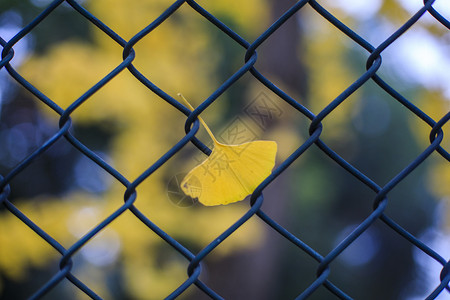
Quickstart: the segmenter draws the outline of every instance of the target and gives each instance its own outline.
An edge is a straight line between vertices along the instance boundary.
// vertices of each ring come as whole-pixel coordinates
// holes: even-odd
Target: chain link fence
[[[430,15],[443,26],[450,30],[450,22],[434,9],[432,0],[424,1],[424,6],[390,36],[377,46],[371,44],[322,7],[317,1],[298,1],[254,41],[250,43],[228,27],[219,19],[194,1],[182,0],[174,2],[157,18],[127,41],[120,36],[95,16],[74,0],[57,0],[48,5],[36,18],[7,41],[0,37],[2,52],[0,67],[5,69],[11,77],[59,116],[59,130],[24,160],[0,176],[0,201],[7,211],[26,225],[37,235],[60,253],[59,271],[47,282],[34,292],[29,299],[40,299],[63,282],[68,281],[92,299],[101,299],[94,289],[90,289],[90,283],[81,281],[72,273],[75,263],[72,257],[90,242],[104,229],[128,210],[141,222],[177,251],[188,263],[186,280],[168,295],[166,299],[173,299],[185,293],[191,286],[195,286],[206,295],[213,299],[223,299],[220,295],[206,283],[199,279],[205,258],[212,255],[212,251],[252,218],[258,218],[267,224],[270,228],[317,262],[316,278],[305,290],[299,290],[297,299],[305,299],[315,294],[320,287],[324,287],[334,296],[341,299],[351,299],[351,291],[345,291],[328,278],[332,270],[330,265],[357,239],[377,221],[381,221],[396,234],[399,239],[404,239],[441,265],[440,280],[426,299],[435,299],[441,294],[450,292],[450,265],[448,253],[437,253],[385,214],[391,192],[412,172],[434,153],[450,162],[450,153],[440,145],[444,138],[443,126],[449,121],[450,113],[446,113],[440,120],[434,120],[383,80],[377,72],[382,65],[382,53],[425,15]],[[197,118],[240,78],[246,74],[250,74],[297,111],[309,119],[309,137],[261,183],[251,195],[250,206],[240,219],[196,253],[189,250],[187,245],[168,234],[134,205],[139,196],[135,190],[159,168],[178,153],[187,144],[191,143],[208,156],[212,151],[196,137],[200,124]],[[129,72],[144,86],[186,116],[185,136],[132,182],[73,135],[71,115],[86,103],[88,99],[106,85],[115,83],[111,80],[122,72]],[[126,188],[124,195],[124,204],[72,245],[67,248],[37,225],[8,199],[11,192],[10,184],[22,172],[59,141],[66,139],[75,149],[94,162]],[[354,42],[369,53],[366,64],[366,71],[317,114],[313,114],[310,110],[277,86],[256,69],[257,50],[274,33],[305,6],[310,6],[316,13],[329,22]],[[276,200],[264,198],[264,190],[295,161],[311,148],[319,149],[361,184],[373,191],[373,211],[331,251],[323,255],[274,220],[262,207],[264,202]],[[188,6],[230,38],[237,44],[246,49],[245,60],[242,66],[193,111],[189,110],[176,99],[155,85],[134,66],[135,52],[133,47],[176,12],[183,5]],[[29,34],[61,4],[68,4],[78,13],[123,48],[123,61],[64,110],[24,78],[11,64],[14,59],[14,46],[22,39]],[[343,158],[321,139],[322,132],[333,129],[322,126],[322,122],[347,99],[367,82],[374,83],[410,112],[429,126],[429,146],[408,165],[384,185],[380,185]],[[276,105],[269,103],[263,94],[258,98],[261,103],[255,106],[245,108],[256,124],[264,127],[264,114],[280,115],[281,111]],[[184,200],[183,196],[175,193],[171,200],[177,203]],[[240,121],[238,117],[230,127],[238,128]]]

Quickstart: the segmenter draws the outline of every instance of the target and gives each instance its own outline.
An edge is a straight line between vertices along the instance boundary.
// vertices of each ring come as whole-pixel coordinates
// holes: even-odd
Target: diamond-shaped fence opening
[[[0,18],[0,42],[2,49],[0,65],[0,144],[0,275],[0,296],[5,299],[60,299],[64,298],[121,299],[224,299],[383,299],[443,299],[450,296],[448,197],[449,164],[448,139],[443,136],[449,119],[448,78],[445,67],[450,65],[447,46],[450,26],[446,1],[426,1],[414,8],[400,1],[375,1],[364,6],[344,0],[335,3],[272,1],[218,1],[213,4],[190,1],[146,1],[126,2],[58,0],[13,4]],[[242,147],[203,167],[204,177],[191,178],[187,196],[182,183],[189,169],[207,158],[214,145],[201,129],[200,118],[214,121],[211,127],[221,143],[238,144],[269,138],[278,142],[277,164],[270,173],[249,195],[247,201],[226,206],[204,207],[196,200],[217,187],[201,179],[222,174],[250,148]],[[32,48],[34,38],[38,53],[23,61],[24,56],[14,53],[26,41]],[[72,40],[52,41],[81,19],[80,28],[70,33]],[[182,91],[196,106],[192,112],[176,94]],[[15,10],[37,14],[26,25]],[[423,32],[430,32],[423,41],[428,47],[416,43]],[[414,43],[403,43],[403,39],[416,32]],[[398,20],[382,23],[393,16],[398,13]],[[244,166],[249,171],[260,162]],[[233,192],[231,185],[224,193]]]

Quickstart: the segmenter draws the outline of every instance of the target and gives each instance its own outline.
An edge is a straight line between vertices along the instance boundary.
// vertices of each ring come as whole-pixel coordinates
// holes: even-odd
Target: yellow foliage
[[[335,28],[325,27],[322,28],[321,38],[310,38],[306,44],[306,55],[308,58],[307,63],[309,78],[310,99],[308,106],[315,115],[320,112],[350,85],[356,78],[346,63],[345,56],[348,50],[343,43],[344,36],[338,32]],[[333,128],[333,130],[323,130],[323,136],[332,138],[344,136],[352,106],[346,103],[350,101],[354,102],[356,99],[350,99],[331,112],[331,117],[324,119],[324,128]]]
[[[447,98],[446,100],[440,91],[426,90],[422,90],[417,96],[418,101],[417,106],[422,110],[436,122],[440,120],[450,109],[450,103]],[[411,124],[414,128],[414,130],[419,131],[417,136],[420,140],[421,144],[424,143],[424,145],[429,144],[429,135],[432,128],[422,120],[416,117],[412,117]],[[449,140],[444,137],[443,143],[449,146]],[[446,124],[443,129],[445,129],[448,124]]]
[[[41,266],[47,264],[49,260],[57,258],[58,252],[43,240],[33,231],[24,224],[13,215],[4,211],[0,216],[0,223],[2,230],[0,234],[1,253],[0,258],[0,267],[5,274],[15,279],[19,279],[25,276],[28,265]],[[66,219],[68,215],[68,206],[53,203],[51,200],[45,201],[45,208],[34,203],[25,203],[19,206],[20,210],[36,224],[47,231],[51,236],[57,239],[60,243],[64,243],[70,237],[65,226]],[[42,216],[48,216],[46,219]]]
[[[93,124],[97,126],[114,126],[114,134],[108,154],[111,165],[131,181],[135,179],[184,136],[184,124],[186,117],[146,88],[125,69],[72,113],[73,124]],[[214,73],[217,60],[210,34],[203,18],[185,4],[175,16],[169,19],[134,46],[136,58],[133,64],[154,83],[170,94],[182,91],[194,100],[203,99],[220,85]],[[94,44],[89,44],[79,41],[64,42],[51,48],[44,55],[31,57],[20,70],[30,82],[60,106],[65,109],[102,78],[121,63],[123,49],[102,32],[93,28]],[[187,260],[172,249],[171,259],[160,262],[157,257],[166,243],[128,211],[127,211],[105,229],[106,237],[118,236],[120,240],[120,264],[124,273],[124,286],[132,297],[138,299],[162,299],[186,279]],[[198,249],[204,247],[240,217],[249,207],[237,205],[208,210],[199,206],[187,208],[177,207],[168,200],[166,193],[168,178],[184,170],[170,161],[137,187],[137,199],[134,205],[158,226],[175,238],[186,241]],[[124,187],[115,181],[104,195],[90,195],[83,192],[75,192],[60,198],[43,198],[20,201],[17,207],[65,247],[69,247],[123,204]],[[7,212],[0,215],[0,228],[9,228],[0,232],[0,269],[11,278],[19,278],[25,275],[28,267],[57,262],[62,256],[15,217]],[[88,9],[125,39],[129,39],[142,29],[167,8],[168,2],[143,0],[130,2],[98,0],[89,2]],[[221,1],[207,3],[208,7],[236,23],[247,31],[259,31],[267,13],[265,1],[253,0],[231,5]],[[232,249],[251,247],[260,241],[262,234],[256,221],[247,224],[215,251],[215,255],[224,255]],[[96,273],[92,286],[107,294],[101,282],[102,276]],[[44,108],[47,117],[52,118],[56,127],[59,116],[48,108]],[[81,251],[96,243],[101,243],[103,237],[99,236],[87,244]],[[209,113],[208,118],[218,117]],[[262,22],[248,22],[249,19]]]
[[[450,189],[448,184],[450,176],[450,167],[447,161],[438,154],[437,154],[433,156],[432,165],[430,169],[428,178],[430,190],[438,197],[446,199],[450,197]],[[450,102],[438,91],[425,90],[418,94],[418,107],[434,120],[437,122],[450,110]],[[414,116],[410,122],[413,129],[418,134],[415,134],[421,146],[425,147],[430,144],[429,137],[431,130],[430,126],[420,119]],[[449,151],[450,147],[450,138],[444,134],[444,138],[441,143],[441,147]],[[448,122],[443,128],[444,133],[449,131],[450,125]]]
[[[390,21],[394,22],[398,25],[400,25],[407,21],[411,16],[403,7],[400,3],[400,1],[394,0],[384,0],[382,5],[380,8],[380,13],[383,15],[387,16]]]
[[[203,0],[197,2],[211,13],[219,18],[223,22],[234,30],[235,30],[240,34],[247,33],[252,35],[253,39],[256,38],[255,34],[261,34],[263,29],[267,28],[269,17],[269,10],[267,9],[269,4],[267,0],[230,1],[224,0],[217,0],[213,2],[211,1]],[[227,20],[232,20],[234,24],[228,24]],[[250,23],[249,20],[253,20]]]
[[[438,196],[443,198],[449,202],[450,196],[450,187],[448,183],[450,180],[450,167],[448,166],[448,162],[441,160],[440,164],[436,162],[431,170],[428,178],[430,187],[433,192]]]

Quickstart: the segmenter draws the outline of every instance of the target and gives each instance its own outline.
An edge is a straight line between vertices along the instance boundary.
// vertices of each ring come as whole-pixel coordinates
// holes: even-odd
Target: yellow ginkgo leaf
[[[198,118],[214,142],[214,147],[209,157],[202,163],[190,171],[182,181],[180,185],[183,192],[193,198],[198,198],[199,202],[207,206],[220,205],[227,204],[243,200],[248,195],[252,193],[255,189],[264,179],[270,175],[275,163],[275,158],[277,150],[277,144],[273,141],[254,141],[236,145],[228,145],[218,142],[200,115]],[[179,94],[190,109],[194,109],[183,96]]]

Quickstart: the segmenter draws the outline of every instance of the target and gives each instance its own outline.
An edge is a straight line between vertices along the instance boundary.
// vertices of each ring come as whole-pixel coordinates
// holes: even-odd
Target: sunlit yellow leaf
[[[277,149],[277,144],[273,141],[254,141],[236,145],[227,145],[218,142],[204,121],[199,117],[200,121],[204,126],[214,143],[214,147],[209,157],[202,163],[189,172],[180,184],[184,193],[194,198],[198,198],[199,202],[205,205],[209,206],[233,203],[242,200],[248,195],[252,193],[255,189],[271,172],[275,164],[275,160]],[[193,109],[191,105],[181,96],[188,106]]]

